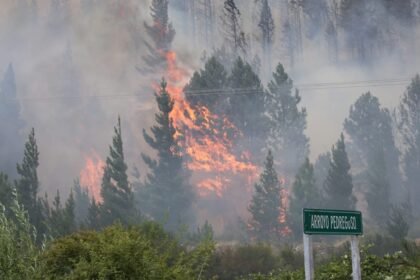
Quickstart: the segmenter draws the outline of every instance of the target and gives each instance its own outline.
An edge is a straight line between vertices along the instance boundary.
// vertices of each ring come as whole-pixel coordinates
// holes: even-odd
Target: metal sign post
[[[305,234],[303,235],[304,249],[304,256],[305,276],[305,280],[313,280],[314,278],[314,268],[313,255],[312,240],[312,236],[310,235]]]
[[[363,233],[362,215],[360,211],[350,211],[321,209],[303,209],[303,223],[304,233],[303,237],[305,265],[305,280],[314,280],[313,250],[312,245],[312,235],[350,235],[351,237],[352,272],[353,280],[361,280],[360,257],[358,235],[362,235]]]

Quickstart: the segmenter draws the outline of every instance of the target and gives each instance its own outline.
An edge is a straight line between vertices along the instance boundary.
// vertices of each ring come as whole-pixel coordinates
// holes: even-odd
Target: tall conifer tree
[[[166,53],[171,49],[171,45],[175,35],[175,31],[169,19],[168,12],[168,8],[169,0],[152,0],[151,4],[150,9],[152,20],[152,24],[144,23],[145,28],[147,33],[153,44],[146,42],[145,43],[148,49],[149,53],[143,57],[144,60],[149,67],[154,67],[162,65],[163,62],[165,62],[165,58]]]
[[[420,76],[416,75],[402,97],[398,108],[397,115],[398,128],[402,138],[404,146],[402,163],[403,161],[403,168],[405,175],[405,184],[408,190],[411,204],[415,213],[420,213],[420,190],[419,186],[420,178],[420,117]]]
[[[141,204],[144,208],[144,212],[157,221],[164,223],[165,227],[171,230],[175,230],[182,223],[186,223],[190,222],[192,218],[191,205],[193,200],[194,194],[192,187],[189,182],[189,174],[184,165],[183,157],[180,152],[180,146],[176,137],[175,138],[176,130],[173,124],[173,120],[170,116],[174,106],[174,102],[166,90],[167,82],[162,80],[159,94],[155,92],[156,102],[160,111],[155,115],[156,125],[151,127],[152,137],[144,129],[143,133],[146,143],[157,152],[157,159],[153,159],[146,155],[142,155],[144,161],[151,171],[147,176],[144,186],[140,192],[140,198]]]
[[[20,132],[24,125],[24,123],[21,117],[20,106],[17,97],[17,90],[13,66],[10,64],[8,67],[0,84],[0,156],[2,160],[0,164],[0,171],[4,172],[13,178],[16,176],[16,163],[21,159],[22,153],[22,146],[24,142]]]
[[[305,161],[300,168],[296,176],[293,184],[292,191],[289,204],[289,219],[288,219],[290,227],[293,233],[296,238],[301,238],[302,234],[302,208],[312,208],[319,207],[319,200],[320,196],[316,187],[316,184],[313,165],[312,165],[307,157]]]
[[[282,65],[278,64],[276,70],[273,74],[273,79],[268,85],[268,92],[266,100],[266,107],[267,113],[270,119],[270,127],[269,137],[267,137],[267,143],[269,147],[275,151],[279,158],[287,160],[282,160],[281,169],[287,177],[293,177],[303,163],[309,152],[309,141],[305,134],[307,113],[305,108],[300,109],[298,106],[301,100],[300,94],[296,91],[293,95],[293,82],[285,71]]]
[[[248,209],[251,215],[250,225],[252,234],[259,240],[267,241],[272,240],[277,240],[281,229],[281,225],[279,220],[281,212],[281,185],[279,181],[278,176],[274,168],[273,154],[269,151],[264,164],[264,170],[260,177],[259,182],[255,184],[255,192],[252,198],[251,203]]]
[[[353,195],[353,186],[352,177],[350,173],[350,165],[345,147],[344,136],[342,133],[340,138],[332,149],[332,158],[331,160],[327,178],[324,185],[325,192],[328,207],[339,209],[345,209],[350,210],[355,208],[356,199]]]
[[[267,77],[271,71],[271,57],[275,26],[270,7],[267,0],[263,0],[260,18],[258,25],[261,31],[262,39],[261,43],[262,43],[264,69],[264,73]]]
[[[135,209],[133,192],[128,181],[127,170],[127,166],[125,162],[122,137],[121,132],[121,122],[118,116],[118,123],[116,127],[114,127],[114,133],[112,145],[110,147],[110,153],[106,160],[106,164],[102,180],[101,191],[103,202],[101,205],[101,219],[104,226],[112,224],[114,221],[118,221],[124,224],[129,224],[132,220],[136,212]]]
[[[245,55],[247,51],[247,44],[245,34],[242,29],[240,21],[240,12],[234,0],[225,0],[224,2],[223,17],[222,17],[224,36],[225,41],[231,49],[232,54],[236,54],[240,53]]]
[[[352,164],[356,170],[360,170],[359,176],[366,192],[366,197],[371,216],[379,225],[383,226],[391,205],[391,195],[393,189],[395,198],[401,191],[401,175],[399,171],[399,153],[396,147],[393,134],[391,115],[387,109],[381,108],[378,98],[374,97],[369,92],[359,97],[355,104],[351,106],[349,117],[344,121],[344,128],[351,140],[349,144],[349,154]]]
[[[30,221],[33,223],[40,218],[35,216],[37,211],[38,205],[38,201],[37,197],[39,186],[39,182],[38,178],[37,169],[39,165],[39,153],[38,148],[35,137],[35,130],[32,128],[27,141],[25,145],[24,156],[21,164],[17,164],[17,171],[20,177],[16,182],[18,197],[20,202],[29,213]]]

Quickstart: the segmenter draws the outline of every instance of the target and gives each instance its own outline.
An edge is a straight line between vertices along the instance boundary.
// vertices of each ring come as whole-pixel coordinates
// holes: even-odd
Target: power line
[[[344,89],[370,87],[388,87],[406,85],[412,80],[410,79],[379,79],[375,80],[367,80],[343,82],[310,83],[306,84],[284,85],[285,88],[289,87],[298,89],[300,91],[312,91],[334,89]],[[189,96],[187,97],[200,96],[208,96],[215,95],[220,96],[227,95],[225,96],[252,94],[264,93],[263,88],[220,88],[218,89],[186,90],[182,91]],[[54,95],[48,96],[28,97],[20,98],[21,101],[45,101],[57,99],[76,99],[87,98],[110,99],[116,99],[138,97],[145,96],[141,93],[128,93],[126,94],[110,94],[106,95],[102,94],[98,95]]]

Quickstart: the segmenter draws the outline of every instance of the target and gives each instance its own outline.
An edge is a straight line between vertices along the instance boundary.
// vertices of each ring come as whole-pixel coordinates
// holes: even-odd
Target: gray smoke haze
[[[146,50],[144,41],[148,39],[143,26],[144,21],[150,22],[149,9],[150,1],[119,0],[91,1],[93,9],[86,8],[87,1],[72,0],[64,1],[69,8],[65,14],[54,15],[50,0],[27,1],[0,0],[0,73],[4,73],[9,63],[13,63],[16,75],[17,92],[26,126],[22,133],[25,137],[31,127],[35,127],[40,153],[40,178],[42,190],[51,192],[58,188],[67,194],[74,178],[78,177],[86,156],[96,152],[105,160],[118,113],[123,121],[123,135],[129,167],[138,166],[142,176],[146,173],[139,152],[151,153],[143,140],[141,130],[153,125],[155,108],[151,84],[159,80],[162,73],[141,74],[135,69],[143,64],[142,56]],[[383,52],[377,44],[372,46],[375,59],[366,64],[355,60],[347,49],[347,38],[338,38],[339,58],[331,63],[331,53],[325,40],[325,30],[319,30],[308,36],[313,24],[301,8],[298,13],[301,23],[302,38],[296,54],[292,65],[284,29],[288,14],[287,1],[270,1],[276,27],[275,31],[271,70],[281,61],[301,92],[302,104],[308,110],[308,123],[307,134],[310,139],[312,159],[331,148],[342,130],[343,121],[348,114],[350,105],[364,92],[370,91],[379,98],[382,105],[391,109],[395,107],[410,78],[417,72],[420,58],[416,50],[419,43],[419,24],[405,26],[395,19],[389,23],[394,29],[388,33],[395,46]],[[223,1],[214,1],[214,26],[211,39],[204,39],[205,25],[197,10],[191,10],[193,3],[198,10],[200,1],[170,1],[170,18],[177,33],[173,46],[181,64],[191,72],[201,67],[203,54],[209,54],[224,43],[220,20]],[[248,60],[261,55],[260,36],[256,27],[259,17],[259,1],[237,1],[241,14],[241,23],[249,42]],[[398,83],[383,85],[379,82],[355,84],[356,81],[390,80],[404,80]],[[180,10],[179,2],[188,3],[190,11]],[[333,4],[333,0],[325,2],[330,8]],[[393,18],[387,14],[382,14],[382,18]],[[323,88],[318,88],[325,83],[331,84]],[[262,77],[266,83],[271,77]],[[319,26],[325,28],[327,20]]]

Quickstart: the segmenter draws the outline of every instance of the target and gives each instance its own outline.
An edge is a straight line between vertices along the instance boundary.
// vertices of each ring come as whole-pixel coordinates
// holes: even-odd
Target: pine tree
[[[360,170],[361,176],[367,182],[366,195],[369,208],[373,219],[379,223],[379,225],[383,225],[390,207],[392,190],[397,194],[400,190],[402,180],[399,170],[399,153],[395,144],[392,128],[392,120],[389,111],[380,107],[379,100],[368,92],[362,95],[351,108],[349,117],[344,121],[344,128],[352,141],[350,146],[351,150],[350,157],[353,166]]]
[[[149,51],[148,55],[142,56],[147,65],[151,67],[155,67],[161,65],[165,61],[165,57],[166,53],[171,49],[171,45],[175,35],[175,31],[172,25],[169,20],[168,11],[168,0],[153,0],[150,8],[152,20],[152,24],[150,25],[144,21],[144,25],[146,29],[146,32],[151,40],[152,40],[153,44],[145,42],[147,47]]]
[[[88,216],[90,201],[89,195],[87,190],[83,188],[80,184],[80,182],[78,179],[74,181],[73,192],[74,192],[75,214],[75,219],[77,224],[79,225],[83,224],[86,220]]]
[[[277,153],[280,159],[288,159],[282,161],[281,171],[287,176],[294,176],[304,161],[309,152],[309,141],[304,132],[306,128],[306,118],[307,114],[305,108],[300,109],[298,108],[301,98],[298,92],[292,93],[293,82],[285,71],[282,65],[278,64],[276,70],[273,74],[273,79],[268,85],[268,92],[266,100],[266,108],[270,121],[269,130],[270,128],[269,136],[267,139],[267,145]]]
[[[391,206],[390,191],[389,175],[387,172],[387,168],[385,160],[384,151],[379,148],[379,151],[375,153],[376,158],[370,159],[369,166],[367,173],[368,189],[366,195],[366,200],[368,207],[369,212],[371,217],[375,224],[376,224],[382,228],[386,225],[386,221],[388,220]]]
[[[263,61],[265,77],[271,72],[271,59],[273,40],[275,27],[274,22],[269,4],[268,5],[268,0],[263,0],[261,12],[260,19],[258,26],[261,30],[262,38],[262,46],[263,56],[264,62]]]
[[[20,177],[16,182],[18,197],[20,202],[23,206],[28,212],[30,221],[38,228],[42,222],[42,218],[37,215],[39,212],[39,207],[37,196],[39,187],[39,183],[38,178],[37,169],[39,165],[39,155],[38,148],[35,137],[35,130],[32,128],[25,146],[24,156],[21,164],[17,164],[17,171]]]
[[[265,117],[265,111],[264,102],[265,94],[259,77],[252,69],[250,65],[239,57],[238,57],[233,66],[231,73],[228,78],[228,85],[233,93],[228,99],[229,106],[226,113],[235,126],[247,136],[255,140],[258,138],[264,138],[264,129],[266,128],[267,120]],[[238,91],[242,94],[233,94]]]
[[[332,158],[331,160],[327,178],[324,185],[325,192],[328,207],[339,209],[345,209],[350,210],[355,208],[356,199],[353,195],[353,186],[352,177],[350,173],[350,165],[345,147],[344,136],[342,133],[340,138],[332,149]]]
[[[281,208],[281,185],[278,179],[278,176],[274,168],[273,154],[269,150],[264,166],[264,170],[260,177],[259,182],[254,185],[255,190],[248,210],[251,215],[251,219],[249,222],[252,234],[259,240],[266,241],[270,241],[277,240],[281,229],[281,225],[279,221]]]
[[[313,165],[310,162],[308,158],[306,158],[305,162],[300,168],[295,178],[292,189],[292,194],[290,198],[288,221],[289,221],[290,227],[296,239],[302,238],[302,223],[303,225],[302,216],[302,208],[314,208],[319,207],[319,200],[320,196],[317,189],[316,184]]]
[[[5,215],[9,217],[10,212],[10,208],[12,205],[14,197],[13,196],[14,188],[10,181],[9,180],[7,175],[3,173],[0,173],[0,204],[5,207]]]
[[[13,178],[16,176],[16,163],[22,157],[21,146],[24,144],[20,132],[24,125],[23,121],[21,118],[20,105],[17,98],[17,93],[14,70],[12,65],[10,64],[5,73],[3,79],[0,83],[0,156],[2,160],[0,164],[0,171],[4,172]]]
[[[212,95],[206,94],[206,90],[223,90],[227,85],[228,74],[225,68],[214,55],[207,60],[202,70],[194,72],[193,76],[189,82],[186,86],[184,91],[186,97],[190,104],[195,105],[203,105],[207,107],[210,111],[215,112],[219,112],[222,106],[220,103],[226,102],[226,98],[216,95]]]
[[[150,170],[143,187],[139,194],[142,208],[144,206],[144,212],[157,221],[165,224],[165,227],[170,230],[174,230],[178,228],[181,223],[188,224],[192,218],[191,205],[194,197],[194,193],[192,187],[189,182],[189,174],[184,165],[183,157],[180,152],[180,146],[175,136],[176,132],[170,115],[174,106],[174,102],[166,90],[167,83],[162,79],[160,92],[155,94],[159,112],[155,115],[156,125],[151,127],[152,136],[148,134],[145,130],[143,132],[144,138],[147,144],[156,151],[157,155],[156,160],[146,155],[142,155],[144,161]]]
[[[390,214],[387,220],[387,230],[390,235],[395,239],[400,240],[404,239],[408,235],[411,218],[411,208],[409,202],[404,202],[399,205],[393,205],[390,210]]]
[[[49,219],[49,223],[50,233],[53,237],[59,237],[70,234],[76,230],[75,217],[74,213],[75,209],[74,198],[72,190],[64,206],[62,205],[59,191],[57,190],[56,195],[53,201],[53,206],[50,211]]]
[[[301,17],[301,1],[286,1],[286,11],[287,9],[286,19],[283,25],[283,34],[285,43],[286,51],[290,59],[290,67],[294,67],[298,58],[303,52],[303,43],[301,25],[302,27]]]
[[[321,197],[325,196],[324,195],[323,192],[324,182],[325,182],[327,178],[331,160],[331,154],[329,151],[318,156],[317,160],[315,161],[314,170],[315,180],[317,184],[318,191]]]
[[[366,63],[371,61],[374,57],[380,53],[381,46],[383,49],[383,37],[378,26],[383,23],[378,21],[381,16],[380,13],[383,8],[379,1],[347,0],[341,0],[339,8],[339,24],[344,32],[345,44],[354,58],[358,59],[360,63]]]
[[[397,113],[397,119],[399,131],[404,144],[403,157],[402,161],[405,178],[405,184],[409,193],[411,205],[415,213],[420,213],[420,204],[417,202],[420,201],[420,191],[419,187],[420,177],[420,127],[420,76],[416,75],[409,86],[401,99]]]
[[[88,229],[96,230],[100,229],[101,225],[100,216],[100,209],[99,205],[95,200],[92,196],[88,211],[88,215],[85,222],[85,223]]]
[[[128,181],[127,170],[127,166],[125,162],[122,137],[121,132],[121,122],[118,116],[118,123],[114,130],[115,136],[114,134],[112,146],[110,146],[110,153],[107,158],[102,181],[101,190],[103,201],[101,205],[101,216],[102,224],[105,226],[112,224],[114,221],[118,221],[124,224],[130,224],[135,214],[134,196],[130,185]]]
[[[245,55],[247,52],[247,44],[245,34],[242,29],[240,22],[240,12],[234,0],[225,0],[224,3],[223,15],[222,19],[223,27],[224,39],[233,54],[241,54]]]
[[[71,233],[75,231],[77,229],[75,213],[75,208],[76,208],[73,190],[71,190],[68,198],[64,206],[63,213],[65,222],[64,225],[64,231],[66,235]]]
[[[305,16],[306,22],[305,26],[306,28],[306,34],[309,39],[314,39],[320,33],[321,29],[324,24],[324,22],[328,15],[328,3],[324,0],[317,1],[305,0],[300,0],[300,5]]]

